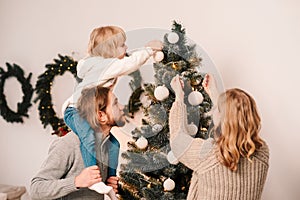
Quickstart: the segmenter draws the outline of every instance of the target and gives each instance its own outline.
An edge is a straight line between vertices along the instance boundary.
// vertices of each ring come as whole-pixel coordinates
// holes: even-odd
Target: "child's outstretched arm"
[[[139,69],[154,53],[154,52],[162,49],[162,42],[155,40],[148,43],[147,43],[146,47],[142,48],[141,49],[136,51],[129,56],[122,59],[115,59],[111,65],[110,65],[106,68],[101,76],[102,81],[100,82],[104,83],[108,80],[122,75],[126,75],[131,73]]]

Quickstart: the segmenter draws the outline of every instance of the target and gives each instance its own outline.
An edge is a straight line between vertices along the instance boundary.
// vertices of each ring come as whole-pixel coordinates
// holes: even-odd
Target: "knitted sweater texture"
[[[266,144],[257,150],[251,158],[252,162],[245,158],[241,157],[236,171],[233,171],[221,164],[216,155],[218,150],[213,139],[204,140],[199,138],[194,138],[188,135],[188,129],[185,104],[177,98],[170,111],[170,137],[171,149],[178,160],[189,168],[193,170],[193,173],[187,199],[190,200],[256,200],[261,199],[263,189],[267,176],[269,164],[269,150]]]
[[[75,185],[75,177],[79,175],[84,168],[84,166],[80,150],[80,143],[78,138],[72,131],[65,136],[57,139],[50,145],[48,156],[41,167],[39,171],[32,180],[30,191],[32,199],[36,199],[47,200],[51,199],[70,200],[68,199],[77,200],[104,200],[104,195],[86,188],[77,189]],[[96,145],[98,166],[99,166],[102,178],[102,181],[106,181],[107,177],[108,149],[108,137],[102,139],[102,135],[96,133]]]

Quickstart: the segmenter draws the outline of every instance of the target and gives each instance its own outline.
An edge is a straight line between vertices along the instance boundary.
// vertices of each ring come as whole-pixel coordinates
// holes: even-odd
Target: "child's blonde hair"
[[[239,161],[241,156],[251,160],[251,155],[265,143],[259,136],[259,132],[261,127],[261,121],[260,117],[258,113],[256,104],[253,98],[248,94],[242,90],[237,88],[228,90],[219,97],[218,105],[222,118],[220,123],[216,129],[216,143],[218,147],[218,157],[223,164],[227,167],[234,171],[237,170]]]
[[[107,26],[103,27],[95,28],[90,35],[90,39],[88,47],[88,52],[90,56],[100,56],[106,58],[113,58],[118,56],[117,47],[121,45],[126,41],[126,35],[123,29],[119,27],[115,26]]]

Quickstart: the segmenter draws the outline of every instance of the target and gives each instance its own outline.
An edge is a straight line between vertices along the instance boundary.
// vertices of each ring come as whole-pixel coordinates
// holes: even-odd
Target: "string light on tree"
[[[196,78],[192,78],[191,80],[191,84],[192,86],[196,86],[200,84],[202,82],[200,80]]]
[[[159,86],[155,89],[154,94],[155,98],[160,101],[162,101],[167,98],[168,98],[169,94],[169,90],[164,86]]]
[[[169,178],[165,180],[163,184],[164,190],[167,191],[172,191],[175,187],[175,182],[170,178]]]
[[[188,96],[188,101],[191,105],[195,106],[200,104],[202,103],[204,98],[202,94],[201,93],[197,91],[195,91],[191,92]]]

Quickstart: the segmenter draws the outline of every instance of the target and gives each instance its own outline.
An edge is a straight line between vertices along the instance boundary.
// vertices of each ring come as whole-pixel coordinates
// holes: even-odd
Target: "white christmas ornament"
[[[169,178],[165,180],[163,184],[164,189],[167,191],[172,191],[175,187],[175,182],[171,179]]]
[[[167,38],[170,43],[173,44],[177,43],[179,40],[179,35],[177,33],[173,32],[172,32],[168,34]]]
[[[164,56],[163,52],[161,51],[156,52],[153,56],[153,58],[155,62],[159,62],[163,60]]]
[[[148,145],[148,140],[142,136],[135,142],[137,143],[135,143],[138,148],[141,149],[145,149]]]
[[[160,124],[155,124],[154,126],[153,124],[152,131],[155,135],[156,134],[160,132],[163,128],[164,127]]]
[[[159,86],[155,89],[154,94],[155,98],[160,101],[164,100],[165,99],[169,96],[169,90],[164,86]]]
[[[193,123],[192,123],[188,125],[188,134],[192,136],[195,136],[198,131],[198,127]]]
[[[170,164],[176,165],[180,162],[178,160],[174,155],[172,151],[170,151],[167,155],[167,159]]]
[[[200,92],[196,91],[194,91],[190,93],[188,97],[188,100],[191,105],[195,106],[201,104],[203,100],[203,96]]]

